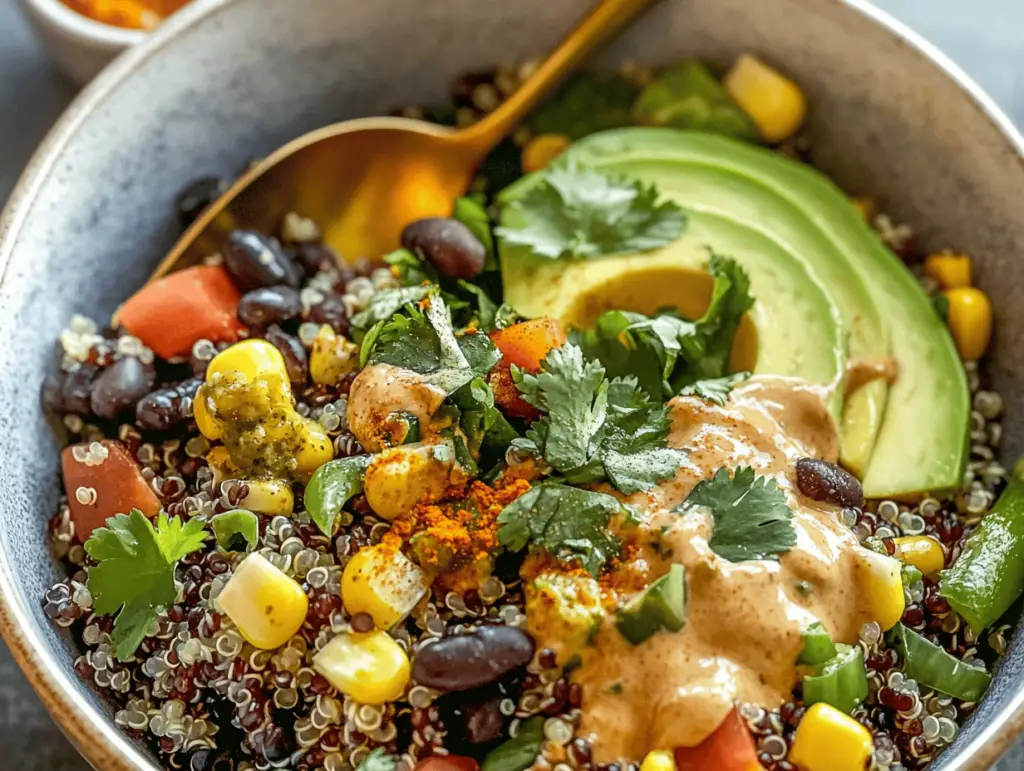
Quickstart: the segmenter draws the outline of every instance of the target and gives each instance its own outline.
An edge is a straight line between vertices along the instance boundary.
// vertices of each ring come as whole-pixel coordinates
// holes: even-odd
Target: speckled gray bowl
[[[385,112],[396,104],[440,101],[455,73],[544,53],[585,9],[590,0],[372,0],[216,0],[196,3],[111,67],[82,94],[37,153],[0,222],[0,630],[57,721],[96,768],[111,771],[158,768],[153,757],[114,729],[109,706],[73,675],[74,649],[41,613],[41,597],[60,569],[51,557],[44,525],[58,501],[58,443],[43,422],[37,395],[60,330],[74,311],[104,317],[143,280],[176,235],[170,214],[174,193],[200,173],[230,174],[298,133],[338,119]],[[811,128],[819,162],[853,193],[882,193],[889,212],[916,225],[926,246],[962,249],[975,256],[979,281],[996,302],[998,331],[993,375],[1009,402],[1004,450],[1011,459],[1024,447],[1024,348],[1017,343],[1024,325],[1024,273],[1019,266],[1024,247],[1022,139],[984,96],[938,52],[858,0],[665,0],[606,55],[611,63],[629,57],[657,63],[692,54],[725,63],[740,51],[756,50],[790,70],[811,95]],[[937,768],[976,771],[987,768],[1024,728],[1024,641],[1018,636],[987,699]]]

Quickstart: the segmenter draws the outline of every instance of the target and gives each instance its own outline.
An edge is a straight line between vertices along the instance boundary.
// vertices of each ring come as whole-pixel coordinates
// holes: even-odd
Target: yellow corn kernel
[[[676,771],[676,766],[673,752],[665,750],[657,750],[648,753],[644,758],[640,767],[640,771]]]
[[[971,286],[972,280],[972,262],[970,257],[945,251],[929,255],[924,261],[924,271],[925,275],[937,281],[942,289],[946,290]]]
[[[275,479],[264,480],[243,480],[248,489],[247,494],[238,501],[239,507],[263,514],[289,516],[294,512],[294,497],[291,485],[287,482]]]
[[[748,114],[758,127],[765,141],[772,144],[779,143],[795,134],[802,124],[806,115],[806,99],[800,88],[792,81],[753,55],[744,53],[736,61],[724,78],[724,85],[735,102]]]
[[[817,703],[809,708],[798,725],[788,759],[805,771],[863,771],[867,766],[873,750],[873,740],[870,732],[852,717],[825,703]]]
[[[990,342],[993,323],[993,315],[991,303],[987,295],[979,289],[968,287],[950,289],[944,293],[948,301],[947,323],[962,358],[966,360],[976,360],[984,354]]]
[[[857,559],[857,576],[861,596],[865,605],[865,609],[884,631],[890,629],[898,623],[905,609],[905,601],[900,560],[860,547],[856,551]]]
[[[250,383],[259,377],[278,376],[288,382],[287,370],[282,354],[274,345],[265,340],[253,338],[238,342],[219,353],[211,360],[206,373],[206,380],[210,381],[215,375],[236,376],[240,375],[245,383]]]
[[[357,346],[342,335],[338,335],[329,325],[323,325],[314,340],[310,354],[309,367],[310,374],[314,382],[323,385],[336,385],[343,377],[356,369],[359,359]]]
[[[396,548],[383,544],[363,547],[353,556],[344,569],[341,585],[341,596],[348,614],[367,613],[372,617],[376,626],[382,629],[389,629],[407,616],[429,589],[429,582],[423,571]]]
[[[193,402],[193,415],[200,433],[206,438],[212,441],[221,439],[224,432],[220,423],[212,415],[207,407],[207,400],[206,385],[201,385]]]
[[[220,608],[234,623],[243,637],[255,647],[268,650],[282,646],[298,632],[305,620],[308,607],[308,599],[301,586],[258,553],[254,552],[246,557],[238,567],[217,598]]]
[[[334,458],[334,451],[333,442],[326,429],[318,422],[308,418],[302,418],[303,431],[300,445],[295,454],[297,476],[307,480],[321,466]]]
[[[941,544],[934,538],[927,536],[910,536],[893,539],[896,549],[896,555],[900,560],[917,568],[925,576],[937,573],[945,566],[945,555]]]
[[[408,657],[400,645],[386,632],[377,630],[365,634],[343,633],[335,637],[319,652],[313,657],[313,667],[337,689],[359,703],[377,705],[393,702],[401,697],[410,679],[410,665]]]
[[[454,461],[454,451],[450,444],[411,444],[388,449],[377,455],[367,469],[364,479],[364,492],[367,502],[376,514],[384,519],[391,520],[406,512],[418,503],[427,500],[437,500],[449,485],[449,477]]]
[[[571,143],[570,137],[564,134],[550,133],[539,135],[529,140],[522,152],[521,164],[524,172],[529,173],[541,170],[549,165],[553,160],[567,149]]]
[[[224,445],[219,445],[211,448],[205,457],[208,465],[214,473],[214,484],[219,487],[220,483],[227,479],[237,478],[241,473],[231,460],[229,451]]]

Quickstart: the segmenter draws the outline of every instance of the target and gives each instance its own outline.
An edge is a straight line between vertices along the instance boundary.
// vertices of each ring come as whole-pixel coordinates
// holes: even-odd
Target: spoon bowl
[[[398,247],[398,235],[406,225],[420,218],[449,215],[453,200],[464,193],[484,156],[593,50],[649,5],[653,0],[602,0],[509,99],[477,124],[461,130],[417,120],[391,117],[363,118],[337,123],[308,133],[288,143],[254,165],[198,217],[160,264],[150,280],[196,263],[217,250],[227,233],[242,227],[274,232],[287,211],[299,211],[321,224],[325,242],[347,260],[379,256]]]

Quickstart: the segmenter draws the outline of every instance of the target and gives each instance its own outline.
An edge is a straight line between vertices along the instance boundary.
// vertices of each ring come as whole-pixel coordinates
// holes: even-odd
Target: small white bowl
[[[126,29],[98,22],[71,9],[58,0],[19,0],[25,14],[56,66],[78,85],[85,85],[112,60],[123,51],[144,39],[148,33],[146,30]]]

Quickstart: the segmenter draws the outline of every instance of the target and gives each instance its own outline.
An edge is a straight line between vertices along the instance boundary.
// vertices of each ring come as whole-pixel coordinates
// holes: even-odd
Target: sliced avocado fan
[[[841,460],[863,479],[866,496],[906,498],[959,486],[966,461],[969,397],[965,374],[948,333],[912,274],[881,242],[835,185],[815,170],[763,149],[719,136],[671,129],[631,128],[597,133],[577,142],[555,162],[612,171],[655,184],[662,194],[686,208],[691,218],[682,238],[653,253],[574,262],[543,260],[520,248],[501,248],[506,300],[527,314],[570,315],[601,283],[633,288],[625,294],[643,294],[641,287],[660,298],[668,294],[668,274],[658,275],[657,270],[702,268],[709,249],[736,258],[750,275],[756,303],[752,315],[758,338],[756,372],[799,376],[810,382],[837,386],[832,406],[841,422]],[[900,372],[892,385],[877,379],[845,396],[841,385],[848,360],[878,359],[892,355]],[[534,181],[528,176],[501,194],[504,201],[519,196]],[[636,281],[636,271],[652,271],[653,282]],[[688,294],[679,273],[672,287],[681,294]],[[515,211],[505,206],[502,217],[515,217]]]

